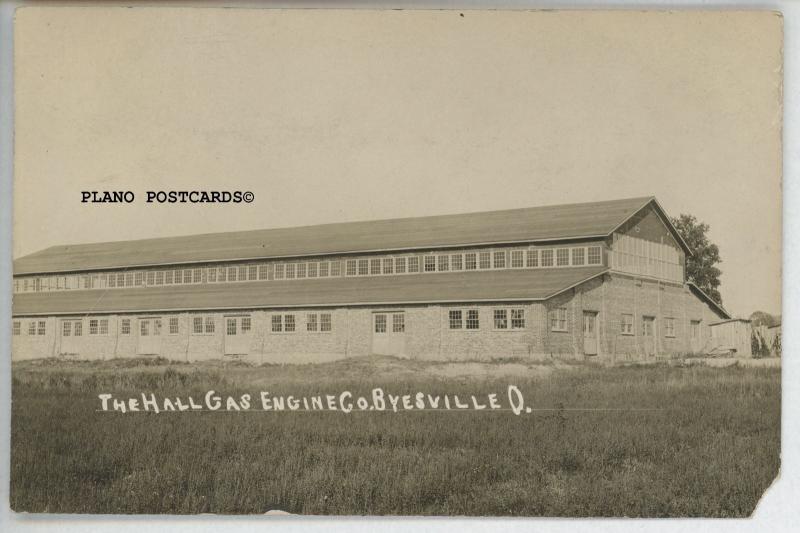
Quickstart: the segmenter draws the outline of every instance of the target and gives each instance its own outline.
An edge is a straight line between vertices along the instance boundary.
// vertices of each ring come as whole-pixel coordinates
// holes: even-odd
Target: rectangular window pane
[[[248,280],[257,280],[258,276],[258,265],[250,265],[247,267],[248,271]]]
[[[332,329],[332,317],[330,313],[321,313],[320,316],[320,331],[325,332],[330,332]]]
[[[46,322],[44,321],[39,321],[38,323],[38,327],[37,334],[40,335],[45,335],[46,333]]]
[[[16,336],[20,335],[21,333],[21,322],[19,321],[14,321],[12,327],[12,334]]]
[[[473,329],[479,329],[479,317],[478,310],[467,310],[466,320],[465,324],[466,328],[467,329],[475,330]]]
[[[464,256],[465,266],[465,270],[477,270],[477,253],[465,253]]]
[[[449,271],[449,255],[439,255],[437,259],[437,267],[438,271]]]
[[[283,263],[279,263],[275,265],[275,271],[274,276],[276,280],[280,279],[284,279],[285,271],[285,266]]]
[[[268,265],[266,264],[262,264],[258,265],[258,279],[261,280],[267,280],[268,278]]]
[[[295,330],[295,316],[293,315],[285,315],[284,318],[284,326],[285,332],[294,332]]]
[[[330,264],[330,275],[333,276],[337,277],[341,275],[341,261],[336,260],[338,261],[332,261]]]
[[[449,310],[449,329],[462,329],[462,310]]]
[[[208,316],[209,317],[205,317],[205,333],[208,334],[213,334],[215,331],[215,324],[214,317]]]
[[[101,319],[99,323],[99,331],[100,335],[107,335],[108,333],[108,319]]]
[[[366,259],[361,259],[359,260],[358,261],[358,275],[368,275],[369,273],[369,261]]]
[[[593,246],[588,248],[588,252],[587,257],[589,265],[597,265],[601,264],[601,248],[598,246]]]
[[[137,286],[142,286],[144,283],[144,273],[142,272],[136,272],[134,278],[134,285]]]
[[[452,254],[450,257],[450,264],[451,270],[456,271],[461,271],[463,268],[462,254]]]
[[[511,309],[511,325],[512,329],[525,329],[525,318],[524,309]]]
[[[317,314],[307,314],[307,318],[306,322],[307,326],[307,331],[312,332],[316,332],[318,329],[318,324],[317,320],[318,316]]]
[[[419,271],[419,257],[415,256],[413,256],[408,258],[408,272],[411,273],[418,273]]]
[[[539,257],[538,250],[534,249],[528,249],[526,253],[526,258],[527,264],[526,266],[530,268],[536,267],[540,266],[538,261]]]
[[[633,314],[622,314],[622,320],[621,333],[625,335],[634,335],[633,326],[634,328],[633,321]]]
[[[319,263],[319,277],[327,277],[329,274],[330,269],[329,268],[330,264],[326,261],[324,261]]]
[[[565,248],[559,248],[556,252],[556,256],[557,266],[569,266],[569,249]]]
[[[146,277],[146,283],[149,287],[155,285],[155,272],[153,271],[148,271]]]
[[[149,321],[145,320],[140,320],[140,336],[144,337],[149,336]],[[96,334],[96,325],[96,321],[90,321],[90,335]],[[92,322],[95,322],[93,326]]]
[[[506,256],[505,251],[495,251],[493,255],[494,257],[494,268],[505,268],[506,264]]]
[[[553,266],[553,249],[542,249],[541,252],[541,267],[549,267]]]
[[[183,283],[185,284],[192,283],[192,270],[190,269],[184,269],[183,272]]]
[[[357,263],[356,260],[347,260],[346,263],[346,275],[349,276],[354,276],[357,274],[356,267]]]
[[[36,321],[30,321],[28,327],[28,335],[35,335],[36,333]]]
[[[580,266],[585,264],[584,248],[573,248],[571,252],[572,254],[572,266]]]
[[[287,263],[285,266],[285,271],[286,269],[285,275],[286,279],[295,279],[296,264],[292,263]]]
[[[383,261],[383,274],[393,274],[394,272],[394,259],[392,258],[384,258]]]
[[[307,272],[307,263],[298,263],[296,269],[296,277],[299,279],[306,278]]]
[[[247,277],[248,271],[248,267],[245,265],[240,265],[238,268],[238,280],[241,281],[245,281],[249,278]]]
[[[370,274],[373,275],[377,275],[381,273],[381,260],[378,258],[374,258],[370,260]]]
[[[251,318],[249,317],[242,317],[240,321],[241,331],[244,335],[245,334],[251,331]]]
[[[375,333],[386,333],[386,314],[376,314],[374,320]]]
[[[524,255],[522,250],[511,250],[511,268],[520,268],[524,267]]]
[[[79,320],[74,322],[73,329],[73,335],[77,337],[82,336],[82,326],[83,324],[81,320]]]
[[[179,332],[179,326],[178,317],[170,317],[169,322],[169,333],[173,335],[178,334]]]
[[[67,337],[71,335],[71,329],[72,331],[71,322],[65,320],[62,324],[62,335],[63,337]]]
[[[282,316],[280,315],[272,315],[271,320],[272,332],[281,332],[282,330]]]
[[[202,334],[203,332],[203,318],[198,316],[197,316],[193,318],[193,334]]]
[[[436,268],[436,260],[435,256],[425,256],[424,259],[424,271],[427,272],[434,272]]]
[[[507,314],[507,310],[494,310],[494,329],[507,329],[508,327]]]
[[[395,258],[395,272],[399,274],[405,273],[406,271],[406,258],[404,257],[397,257],[399,258]]]
[[[124,335],[129,335],[130,333],[130,319],[122,319],[121,326],[121,334]]]
[[[393,316],[393,333],[403,333],[405,329],[404,322],[404,313],[394,313]]]
[[[314,262],[309,262],[307,265],[307,276],[310,278],[316,278],[318,274],[318,263]]]
[[[237,336],[237,322],[236,318],[226,318],[226,335],[231,336]]]
[[[164,271],[157,271],[155,275],[155,284],[158,285],[163,285],[164,283]]]
[[[480,269],[487,269],[491,268],[491,252],[479,252],[479,265]]]

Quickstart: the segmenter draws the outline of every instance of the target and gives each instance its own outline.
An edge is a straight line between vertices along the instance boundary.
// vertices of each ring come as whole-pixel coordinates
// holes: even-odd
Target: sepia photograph
[[[235,9],[174,7],[28,6],[14,15],[13,280],[11,314],[10,509],[22,515],[255,515],[687,518],[748,518],[781,472],[783,17],[776,11],[594,11]]]

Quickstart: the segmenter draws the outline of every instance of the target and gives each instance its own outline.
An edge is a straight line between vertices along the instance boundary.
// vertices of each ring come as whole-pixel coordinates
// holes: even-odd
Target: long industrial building
[[[710,324],[731,316],[685,278],[685,257],[692,253],[654,197],[450,215],[50,247],[14,260],[12,359],[59,357],[83,359],[156,356],[177,360],[240,359],[258,363],[316,362],[373,354],[436,360],[484,360],[502,358],[619,360],[652,358],[659,355],[703,352],[711,347]]]

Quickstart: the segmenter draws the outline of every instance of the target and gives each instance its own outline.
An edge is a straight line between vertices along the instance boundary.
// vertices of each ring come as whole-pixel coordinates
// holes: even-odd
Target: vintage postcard
[[[15,16],[15,119],[10,506],[17,513],[143,514],[446,515],[556,517],[749,517],[780,472],[781,355],[782,17],[777,12],[453,11],[67,7],[21,7]]]

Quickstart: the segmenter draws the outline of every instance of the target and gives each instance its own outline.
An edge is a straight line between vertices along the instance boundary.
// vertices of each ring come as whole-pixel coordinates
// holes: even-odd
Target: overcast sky
[[[16,11],[15,258],[52,245],[383,218],[441,214],[655,195],[669,214],[690,213],[711,226],[710,238],[721,247],[723,304],[736,315],[758,309],[780,313],[781,184],[780,171],[781,20],[771,13],[468,12],[385,12],[106,8],[36,8]],[[143,202],[144,190],[250,190],[257,199],[248,205],[148,205]],[[132,190],[139,196],[133,205],[81,205],[82,190]]]

